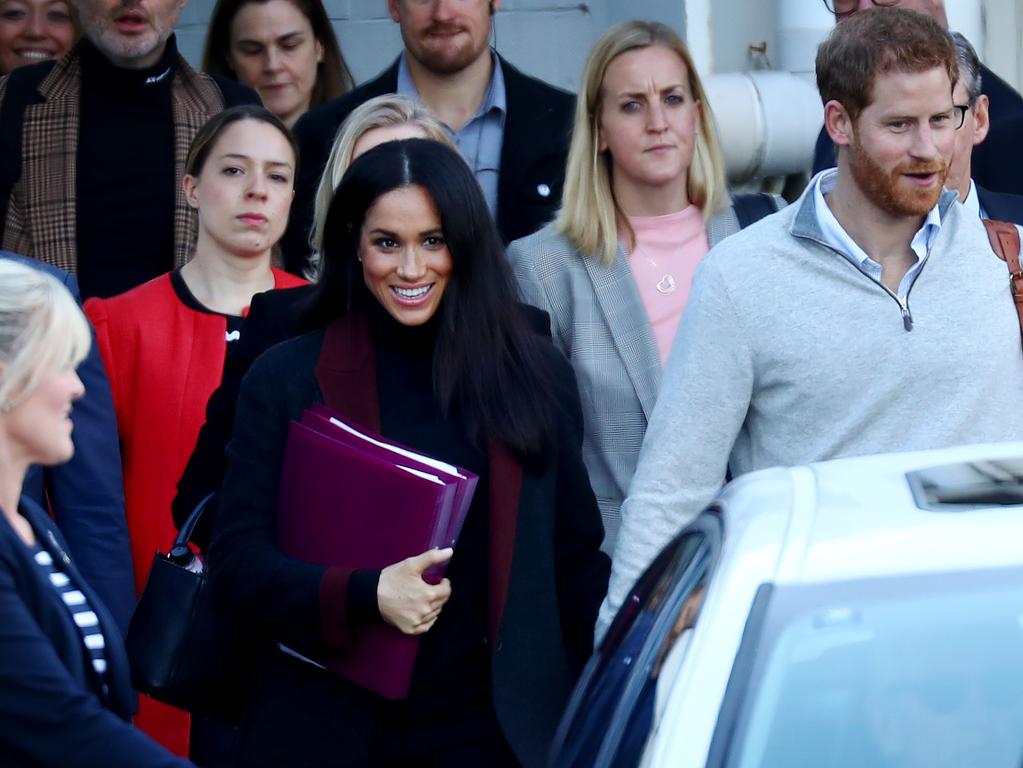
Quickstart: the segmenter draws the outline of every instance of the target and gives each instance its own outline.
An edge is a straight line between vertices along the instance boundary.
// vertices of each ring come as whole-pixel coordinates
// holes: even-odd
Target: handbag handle
[[[168,556],[170,560],[176,564],[185,566],[192,561],[194,554],[188,545],[196,526],[210,507],[217,495],[215,491],[208,494],[199,501],[181,526],[175,538]]]

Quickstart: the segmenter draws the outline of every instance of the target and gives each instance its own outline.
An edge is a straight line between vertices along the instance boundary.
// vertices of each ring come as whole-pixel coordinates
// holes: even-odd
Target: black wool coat
[[[523,766],[543,766],[558,721],[578,674],[592,650],[593,625],[607,586],[610,562],[599,549],[603,536],[602,523],[581,457],[582,419],[574,377],[566,359],[550,344],[543,347],[560,404],[555,450],[541,468],[524,467],[505,451],[490,446],[488,580],[492,694],[495,712],[504,736]],[[327,328],[278,344],[255,362],[243,381],[210,561],[215,597],[257,622],[262,635],[301,648],[343,651],[351,631],[345,611],[349,574],[340,569],[299,562],[284,556],[276,546],[278,484],[289,422],[314,403],[322,402],[368,430],[379,431],[375,358],[369,338],[356,319],[342,318]],[[377,701],[339,678],[293,661],[272,649],[258,668],[243,735],[242,760],[247,766],[365,766]]]

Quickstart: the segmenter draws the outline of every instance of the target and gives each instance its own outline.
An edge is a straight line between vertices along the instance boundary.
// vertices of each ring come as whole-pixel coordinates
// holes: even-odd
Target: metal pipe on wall
[[[718,127],[718,134],[730,183],[738,183],[769,176],[785,176],[810,170],[816,138],[823,123],[823,110],[816,88],[801,77],[788,72],[767,71],[712,75],[703,81]]]

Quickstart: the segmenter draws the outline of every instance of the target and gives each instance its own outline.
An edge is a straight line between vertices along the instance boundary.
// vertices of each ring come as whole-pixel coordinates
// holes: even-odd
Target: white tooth
[[[410,299],[419,297],[425,294],[429,290],[430,286],[425,286],[414,289],[409,289],[395,286],[395,290],[401,297]]]

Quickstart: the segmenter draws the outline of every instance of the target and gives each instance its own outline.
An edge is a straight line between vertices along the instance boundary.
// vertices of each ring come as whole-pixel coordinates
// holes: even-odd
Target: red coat
[[[97,342],[111,384],[120,440],[125,490],[126,514],[131,541],[137,594],[142,591],[155,551],[166,551],[176,534],[170,509],[177,485],[192,452],[205,417],[206,402],[221,382],[226,351],[226,320],[222,315],[200,312],[185,306],[176,294],[169,273],[109,300],[94,298],[85,303],[85,311],[95,328]],[[136,722],[152,736],[180,754],[188,754],[188,722],[186,714],[144,699]],[[302,279],[274,269],[275,288],[291,288],[306,283]]]

